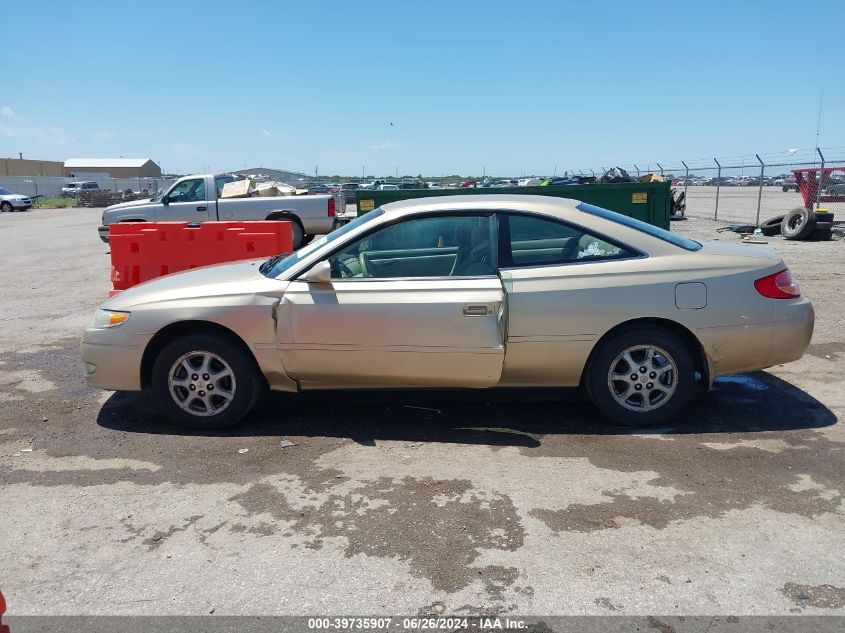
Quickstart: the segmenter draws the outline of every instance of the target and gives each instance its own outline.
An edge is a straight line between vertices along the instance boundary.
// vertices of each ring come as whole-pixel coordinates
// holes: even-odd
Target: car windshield
[[[0,188],[0,195],[11,195],[11,192],[3,188]]]
[[[679,236],[663,229],[630,217],[593,205],[586,203],[581,203],[576,207],[583,212],[609,220],[625,226],[642,232],[689,251],[696,251],[701,249],[702,245],[698,242]]]
[[[259,269],[261,273],[270,278],[276,278],[283,272],[287,270],[313,252],[324,245],[332,242],[360,226],[384,214],[383,209],[377,209],[359,217],[295,252],[286,256],[283,254],[272,257],[263,263]]]

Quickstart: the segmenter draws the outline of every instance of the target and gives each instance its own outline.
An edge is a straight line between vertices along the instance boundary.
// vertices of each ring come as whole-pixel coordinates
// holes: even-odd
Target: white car
[[[15,194],[3,188],[0,188],[0,211],[4,212],[21,211],[28,211],[33,205],[32,199],[26,196],[19,194]]]
[[[395,190],[399,190],[398,186],[394,184],[380,184],[377,189],[380,191]]]

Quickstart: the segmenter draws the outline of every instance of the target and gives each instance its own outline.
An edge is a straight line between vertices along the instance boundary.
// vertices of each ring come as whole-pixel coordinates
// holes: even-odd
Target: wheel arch
[[[141,385],[142,389],[148,387],[151,383],[153,366],[156,358],[163,348],[172,341],[181,336],[189,334],[213,334],[222,336],[245,351],[253,363],[257,372],[266,383],[266,379],[253,352],[243,339],[232,330],[227,327],[215,322],[200,320],[187,320],[169,324],[158,331],[147,345],[142,356],[140,371]]]
[[[302,221],[296,214],[290,211],[281,210],[269,213],[265,219],[266,221],[289,220],[297,223],[303,231],[303,235],[305,233]]]
[[[658,327],[666,330],[678,337],[685,344],[693,359],[695,371],[701,374],[703,384],[709,386],[712,380],[712,369],[708,358],[701,343],[691,330],[677,321],[659,317],[643,317],[626,321],[618,324],[603,334],[593,347],[582,371],[580,383],[583,387],[594,358],[605,342],[621,332],[626,330],[644,326]]]

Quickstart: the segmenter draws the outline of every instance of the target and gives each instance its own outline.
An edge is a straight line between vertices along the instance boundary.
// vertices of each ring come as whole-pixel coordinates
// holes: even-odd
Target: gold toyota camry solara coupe
[[[430,198],[390,203],[365,215],[290,255],[213,266],[170,275],[128,289],[106,302],[82,337],[81,352],[88,384],[109,390],[151,389],[165,414],[181,425],[200,429],[223,428],[243,419],[264,389],[293,392],[318,389],[408,388],[584,387],[601,413],[620,424],[660,424],[676,416],[698,387],[708,388],[717,376],[763,368],[801,358],[811,339],[815,312],[778,254],[751,246],[713,241],[700,243],[602,208],[572,200],[538,196],[482,195]]]

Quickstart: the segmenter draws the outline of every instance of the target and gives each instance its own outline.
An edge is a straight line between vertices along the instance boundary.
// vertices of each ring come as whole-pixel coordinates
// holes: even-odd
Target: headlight
[[[95,314],[93,327],[98,328],[108,328],[120,326],[128,320],[130,316],[129,312],[114,311],[99,309]]]

